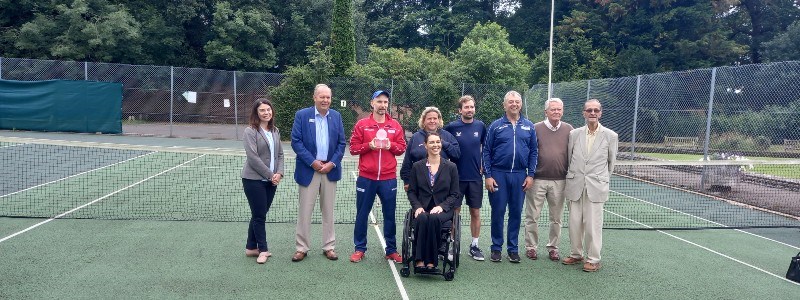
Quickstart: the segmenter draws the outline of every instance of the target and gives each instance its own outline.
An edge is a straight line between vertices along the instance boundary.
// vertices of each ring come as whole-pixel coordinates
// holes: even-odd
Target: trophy
[[[382,128],[377,131],[374,141],[375,147],[379,149],[383,149],[388,148],[389,142],[387,138],[387,133],[385,129]]]

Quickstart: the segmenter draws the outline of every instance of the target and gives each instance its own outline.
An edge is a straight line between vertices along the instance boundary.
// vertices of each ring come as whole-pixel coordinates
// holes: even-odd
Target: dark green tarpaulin
[[[59,80],[37,81],[24,81],[0,80],[0,129],[10,129],[40,131],[103,133],[122,133],[121,115],[122,95],[122,83]]]

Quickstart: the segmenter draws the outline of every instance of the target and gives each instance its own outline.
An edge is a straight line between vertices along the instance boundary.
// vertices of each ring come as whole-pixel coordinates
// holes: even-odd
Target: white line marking
[[[661,230],[655,230],[658,232],[679,240],[698,247],[718,255],[729,259],[752,268],[775,277],[794,284],[800,286],[800,283],[795,282],[787,279],[779,275],[774,274],[765,270],[732,257],[711,249],[688,240],[679,237]],[[608,210],[604,209],[607,212],[640,225],[649,228],[654,228],[647,225],[631,219]]]
[[[388,263],[391,269],[397,286],[401,294],[402,300],[407,300],[409,299],[394,262],[393,260],[387,260]],[[374,215],[372,211],[370,211],[369,215],[372,222],[377,235],[382,246],[385,249],[387,246],[382,233]],[[351,171],[355,181],[357,179],[357,175],[355,171]]]
[[[67,179],[85,174],[113,166],[127,162],[144,156],[150,155],[157,152],[150,152],[145,154],[134,157],[112,164],[89,170],[52,181],[44,183],[34,186],[30,187],[4,195],[0,195],[0,198],[2,198],[26,191],[43,186],[57,182],[62,181]]]
[[[719,223],[697,216],[684,212],[667,207],[654,203],[628,195],[615,191],[611,190],[611,192],[642,202],[661,208],[686,215],[707,222],[718,225],[724,227],[729,227],[729,226]],[[756,234],[739,229],[733,229],[736,231],[764,239],[792,248],[796,250],[800,250],[800,247],[795,246]]]
[[[15,144],[8,145],[2,146],[0,146],[0,148],[5,148],[18,146],[25,145],[27,144],[21,143],[17,143]]]
[[[202,157],[207,154],[203,154],[185,162],[139,181],[123,188],[108,194],[92,201],[82,205],[60,214],[54,217],[41,222],[31,226],[25,229],[10,235],[4,238],[0,239],[0,243],[1,243],[18,235],[57,219],[88,206],[123,191],[140,184],[148,180],[168,172],[188,163],[192,161]]]

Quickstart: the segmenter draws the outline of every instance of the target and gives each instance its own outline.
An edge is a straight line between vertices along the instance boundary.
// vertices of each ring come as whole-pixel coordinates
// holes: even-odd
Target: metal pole
[[[549,43],[548,72],[548,92],[546,100],[552,99],[552,80],[553,58],[553,43],[554,21],[554,12],[555,0],[551,0],[551,4],[550,27]]]
[[[170,137],[173,137],[173,113],[174,91],[174,67],[170,65],[170,111],[169,115],[170,123]]]
[[[88,62],[84,62],[84,80],[87,81],[88,81]]]
[[[465,92],[465,84],[463,81],[462,84],[461,96],[464,96]]]
[[[591,79],[587,80],[587,87],[586,100],[588,100],[590,99],[591,85]]]
[[[393,97],[393,92],[394,86],[393,77],[391,80],[391,84],[389,93],[390,99],[395,99]],[[390,100],[389,104],[387,107],[387,114],[388,112],[390,116],[391,114],[391,107],[392,103],[391,100]]]
[[[635,101],[634,114],[632,130],[631,149],[631,157],[634,157],[635,153],[636,134],[637,130],[638,113],[639,105],[640,91],[641,79],[641,75],[637,76],[636,90]]]
[[[716,74],[717,68],[712,68],[712,75],[710,87],[710,92],[709,99],[707,116],[705,137],[703,153],[703,160],[706,161],[708,160],[708,153],[710,137],[711,121],[713,110],[713,105],[715,88]],[[706,170],[707,169],[703,168],[703,173],[701,179],[700,187],[703,191],[705,188],[705,178]]]
[[[0,79],[2,79],[2,62],[3,58],[1,56],[0,58]]]
[[[238,123],[238,103],[237,98],[237,84],[236,71],[233,71],[233,77],[234,103],[234,107],[235,127],[235,136],[238,141],[238,128],[239,130]]]

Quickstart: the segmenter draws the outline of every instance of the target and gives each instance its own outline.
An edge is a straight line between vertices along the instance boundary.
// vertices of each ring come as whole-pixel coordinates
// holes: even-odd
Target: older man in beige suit
[[[589,99],[584,105],[583,116],[586,121],[586,125],[571,131],[568,144],[569,166],[566,178],[566,186],[565,190],[566,198],[569,202],[569,232],[571,244],[571,254],[561,262],[567,265],[574,265],[584,260],[583,253],[585,243],[587,257],[582,270],[589,272],[594,272],[600,269],[600,265],[602,243],[603,207],[608,198],[610,177],[615,164],[618,145],[618,135],[612,130],[602,126],[599,122],[602,112],[601,103],[596,99]]]

